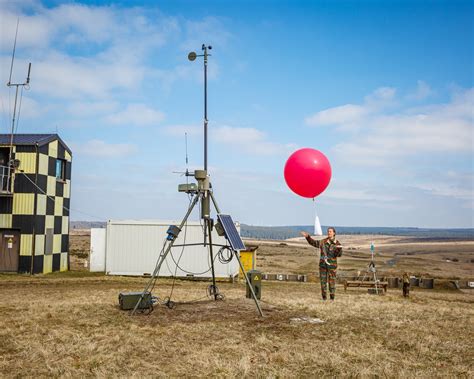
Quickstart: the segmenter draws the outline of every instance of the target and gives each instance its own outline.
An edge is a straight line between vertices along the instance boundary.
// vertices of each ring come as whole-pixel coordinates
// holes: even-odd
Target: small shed
[[[147,221],[128,220],[124,221],[109,221],[104,229],[91,229],[90,271],[103,271],[109,275],[147,276],[152,274],[161,251],[166,240],[168,227],[172,225],[180,225],[179,221]],[[209,246],[199,245],[204,241],[203,226],[199,221],[188,221],[175,242],[175,246],[171,251],[161,269],[158,276],[165,277],[174,276],[184,278],[211,278]],[[227,265],[219,261],[217,254],[221,246],[228,245],[225,237],[218,235],[214,228],[212,234],[215,274],[218,279],[232,280],[238,275],[239,265],[235,258]],[[184,248],[184,244],[192,245]],[[240,231],[240,227],[236,228]]]

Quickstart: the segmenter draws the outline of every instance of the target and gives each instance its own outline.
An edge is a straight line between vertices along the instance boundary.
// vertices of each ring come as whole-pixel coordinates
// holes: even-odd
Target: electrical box
[[[167,240],[172,241],[177,238],[181,230],[175,225],[170,225],[167,231]]]
[[[118,298],[121,311],[122,310],[133,310],[144,292],[130,292],[128,293],[120,293]],[[145,292],[145,293],[137,309],[149,309],[153,307],[152,297],[150,292]]]
[[[261,299],[262,276],[261,272],[257,270],[256,270],[251,270],[247,272],[247,276],[253,289],[257,299]],[[252,298],[251,290],[250,289],[248,283],[246,285],[246,297],[248,298]]]
[[[217,221],[214,226],[216,231],[219,236],[225,236],[225,231],[220,221]]]
[[[190,183],[188,184],[179,184],[178,187],[178,191],[181,192],[189,193],[193,193],[197,192],[198,188],[197,184],[195,183]]]

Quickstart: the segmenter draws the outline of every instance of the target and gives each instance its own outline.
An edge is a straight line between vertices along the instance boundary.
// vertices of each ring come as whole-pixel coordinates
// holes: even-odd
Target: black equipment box
[[[142,296],[143,292],[129,292],[127,293],[120,293],[118,297],[120,308],[122,310],[133,310],[139,300]],[[141,301],[137,309],[149,309],[153,307],[152,297],[150,292],[145,292]]]

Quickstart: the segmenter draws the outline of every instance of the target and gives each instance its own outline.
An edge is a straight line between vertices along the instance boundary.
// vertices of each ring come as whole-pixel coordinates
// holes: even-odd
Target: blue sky
[[[50,2],[6,0],[0,3],[1,83],[7,83],[17,16],[21,19],[13,79],[23,81],[28,61],[32,61],[31,89],[24,94],[18,132],[58,132],[73,151],[72,220],[97,219],[180,219],[188,201],[176,188],[183,178],[172,172],[185,170],[185,131],[188,135],[190,169],[202,167],[202,61],[188,62],[186,54],[206,43],[213,46],[209,67],[209,162],[211,178],[221,208],[243,223],[262,225],[312,224],[315,204],[290,192],[283,179],[283,167],[288,156],[298,148],[311,147],[326,153],[332,165],[333,177],[328,189],[315,201],[322,224],[372,226],[473,227],[473,129],[474,90],[473,85],[473,3],[456,1],[264,1]],[[1,89],[1,133],[9,131],[12,94],[5,85]]]

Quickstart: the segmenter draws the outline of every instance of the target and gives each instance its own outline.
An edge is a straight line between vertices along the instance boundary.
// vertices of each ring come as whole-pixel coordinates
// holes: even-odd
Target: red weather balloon
[[[328,159],[324,154],[317,150],[309,148],[303,148],[293,153],[288,159],[285,165],[284,172],[285,181],[291,190],[302,197],[313,198],[322,193],[327,187],[331,179],[332,170]]]

